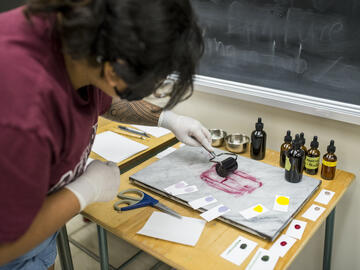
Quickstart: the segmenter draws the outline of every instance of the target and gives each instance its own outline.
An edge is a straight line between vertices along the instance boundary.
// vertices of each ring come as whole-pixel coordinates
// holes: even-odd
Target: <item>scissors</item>
[[[117,198],[122,199],[114,203],[114,209],[118,211],[125,211],[134,209],[148,206],[152,206],[166,213],[174,216],[181,219],[183,217],[182,216],[173,210],[164,205],[149,195],[142,191],[137,189],[128,189],[126,190],[121,192],[117,194]],[[127,194],[130,193],[138,195],[138,196],[128,196],[124,195]],[[120,207],[118,206],[122,204],[126,204],[129,206],[124,207]]]

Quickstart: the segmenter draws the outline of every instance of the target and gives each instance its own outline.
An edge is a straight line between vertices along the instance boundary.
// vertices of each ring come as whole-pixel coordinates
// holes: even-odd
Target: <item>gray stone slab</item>
[[[304,175],[302,181],[296,184],[287,182],[284,177],[284,169],[270,165],[244,157],[238,156],[238,169],[235,175],[230,175],[227,179],[217,176],[213,167],[214,163],[209,162],[209,154],[201,148],[189,147],[185,146],[172,153],[131,176],[130,180],[135,183],[188,206],[188,202],[212,194],[219,202],[200,209],[201,213],[221,203],[225,205],[232,210],[218,219],[270,241],[274,240],[313,194],[320,185],[322,181]],[[200,191],[192,193],[174,196],[166,192],[164,188],[177,183],[183,180],[190,185],[196,185]],[[261,215],[248,220],[242,216],[239,212],[259,203],[263,204],[269,211]],[[288,212],[274,211],[273,207],[276,195],[290,196],[290,203]],[[222,151],[215,148],[215,153],[221,153]]]

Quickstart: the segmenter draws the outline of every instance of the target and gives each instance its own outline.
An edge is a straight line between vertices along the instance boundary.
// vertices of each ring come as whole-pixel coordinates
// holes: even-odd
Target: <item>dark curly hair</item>
[[[62,15],[61,23],[57,28],[65,44],[65,51],[75,59],[87,59],[91,65],[99,65],[99,58],[102,62],[109,61],[112,65],[117,75],[126,82],[129,88],[136,94],[143,97],[150,95],[168,75],[175,74],[177,78],[170,94],[170,99],[164,109],[171,109],[179,102],[191,96],[193,89],[193,78],[197,64],[203,52],[203,42],[202,35],[189,0],[28,0],[25,12],[29,19],[31,15],[44,15],[58,13]]]

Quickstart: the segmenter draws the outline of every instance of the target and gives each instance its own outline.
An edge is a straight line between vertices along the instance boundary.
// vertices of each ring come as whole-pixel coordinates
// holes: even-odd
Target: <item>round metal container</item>
[[[233,133],[235,134],[230,134],[225,137],[225,145],[226,149],[230,151],[230,152],[239,153],[245,152],[247,150],[250,140],[251,139],[247,136],[243,134],[237,133]]]
[[[211,135],[212,142],[211,145],[215,147],[218,147],[223,145],[224,139],[227,134],[224,130],[220,129],[209,129],[209,131]]]

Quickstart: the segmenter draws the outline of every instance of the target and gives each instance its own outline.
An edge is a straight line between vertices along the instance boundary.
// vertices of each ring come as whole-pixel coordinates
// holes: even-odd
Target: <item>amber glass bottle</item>
[[[251,137],[251,141],[250,152],[251,158],[255,159],[256,160],[260,160],[264,159],[266,151],[266,140],[267,136],[265,131],[263,129],[264,125],[262,122],[261,118],[259,116],[258,121],[255,125],[255,130],[252,132]]]
[[[305,172],[311,175],[314,175],[318,173],[320,156],[320,152],[318,149],[319,145],[318,138],[317,136],[314,136],[313,140],[310,145],[310,148],[307,152],[305,160]]]
[[[286,156],[286,152],[291,149],[292,146],[291,141],[292,141],[291,132],[292,131],[288,130],[286,136],[284,138],[284,143],[281,145],[280,150],[280,162],[279,162],[281,167],[284,168],[285,166]]]
[[[297,183],[301,181],[303,173],[305,160],[305,152],[300,148],[301,144],[298,133],[297,135],[296,133],[295,140],[294,139],[293,144],[292,148],[288,151],[287,152],[285,166],[285,178],[288,182]]]
[[[307,149],[305,145],[306,140],[305,139],[304,134],[302,131],[300,134],[300,139],[301,149],[305,152],[305,156],[307,152]]]
[[[332,140],[331,139],[330,144],[327,148],[327,152],[323,157],[321,173],[321,177],[326,180],[330,180],[334,179],[336,170],[337,160],[337,156],[334,154],[336,150],[336,148],[334,144],[334,140]]]

